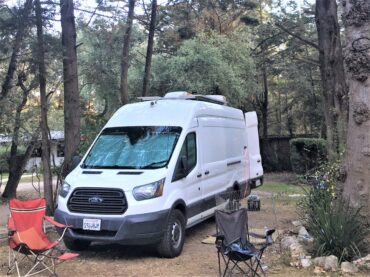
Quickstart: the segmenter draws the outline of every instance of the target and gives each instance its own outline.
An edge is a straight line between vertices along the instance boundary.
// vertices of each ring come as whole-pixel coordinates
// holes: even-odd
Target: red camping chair
[[[23,276],[31,276],[47,270],[56,276],[55,269],[56,264],[61,262],[78,256],[78,254],[72,253],[64,253],[60,250],[56,248],[59,243],[62,239],[69,226],[58,223],[51,218],[45,215],[46,207],[46,202],[44,198],[25,201],[14,199],[9,200],[10,214],[8,224],[9,264],[8,275],[16,268],[19,277],[21,276],[19,266],[22,261],[32,261],[31,269]],[[46,220],[55,226],[64,229],[61,237],[55,242],[50,241],[45,232],[44,227],[44,220]]]

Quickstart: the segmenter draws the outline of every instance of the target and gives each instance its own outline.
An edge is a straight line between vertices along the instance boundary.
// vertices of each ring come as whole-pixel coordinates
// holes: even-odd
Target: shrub
[[[292,168],[294,172],[298,174],[302,174],[313,168],[318,167],[322,163],[326,161],[327,151],[326,146],[326,142],[324,139],[312,138],[298,138],[290,140],[290,156]]]
[[[362,221],[359,213],[361,208],[351,208],[348,200],[341,197],[335,197],[335,194],[328,189],[323,189],[318,186],[313,186],[306,194],[299,204],[299,210],[301,218],[314,239],[313,254],[316,256],[321,256],[334,255],[338,257],[340,262],[350,260],[361,257],[361,252],[366,251],[366,236],[370,233]]]

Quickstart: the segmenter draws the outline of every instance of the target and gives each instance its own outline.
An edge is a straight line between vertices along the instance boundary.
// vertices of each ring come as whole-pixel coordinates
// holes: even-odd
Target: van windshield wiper
[[[99,169],[137,169],[137,167],[133,166],[128,166],[114,165],[104,166],[94,165],[90,165],[82,164],[85,166],[81,168]]]
[[[167,163],[168,160],[167,159],[165,160],[153,162],[142,167],[140,168],[143,169],[157,168],[161,167],[156,166],[164,163]]]

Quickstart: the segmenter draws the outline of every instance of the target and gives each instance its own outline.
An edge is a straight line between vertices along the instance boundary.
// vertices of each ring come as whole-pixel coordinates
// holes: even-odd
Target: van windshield
[[[169,126],[142,126],[138,127],[123,127],[107,128],[103,130],[85,159],[82,165],[83,168],[115,169],[154,169],[163,167],[167,165],[180,135],[182,128]]]

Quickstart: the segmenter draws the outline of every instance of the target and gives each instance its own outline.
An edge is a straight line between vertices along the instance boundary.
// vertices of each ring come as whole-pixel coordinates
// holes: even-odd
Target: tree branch
[[[313,42],[308,40],[308,39],[302,37],[292,32],[280,24],[279,23],[275,23],[275,25],[283,31],[292,36],[300,40],[306,44],[318,50],[320,50],[318,45]]]

